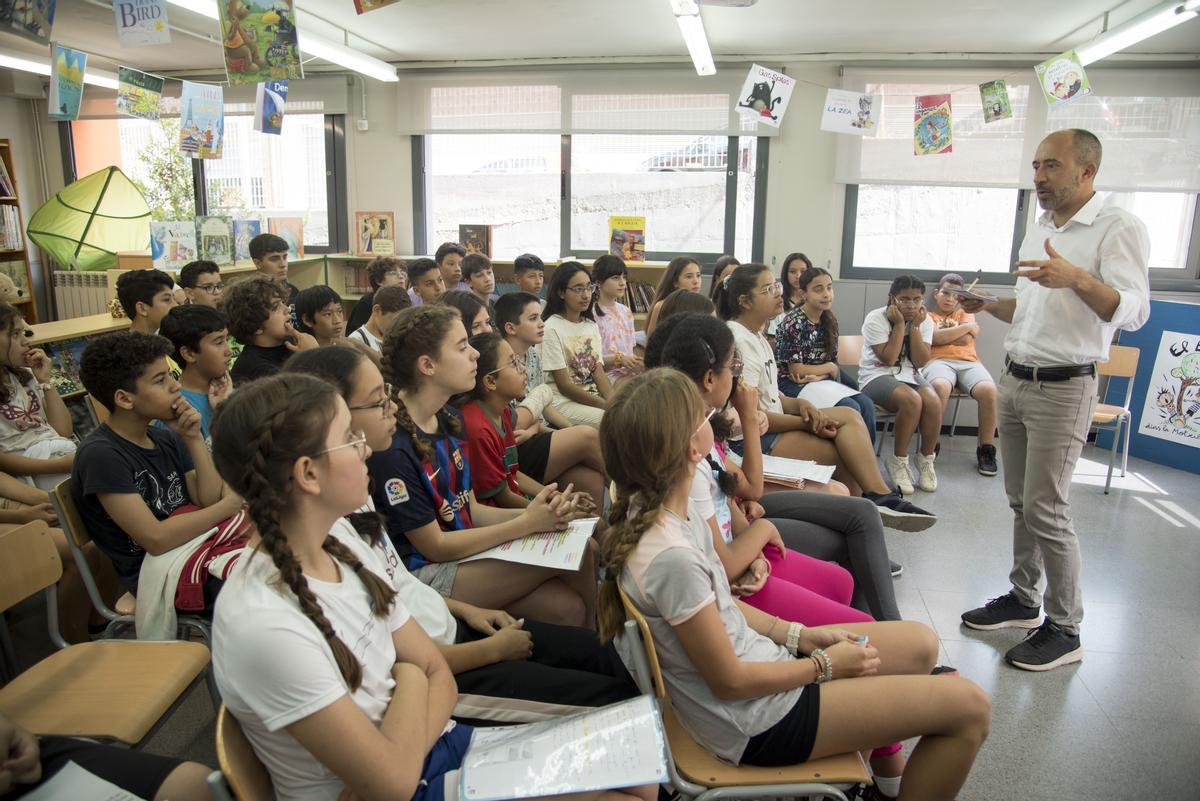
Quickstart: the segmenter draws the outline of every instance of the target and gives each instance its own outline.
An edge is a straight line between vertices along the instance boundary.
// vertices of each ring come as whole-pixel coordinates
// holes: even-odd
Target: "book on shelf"
[[[367,212],[356,212],[356,247],[355,254],[361,256],[393,256],[396,252],[394,212]]]
[[[304,254],[303,223],[303,217],[273,217],[268,219],[268,232],[279,236],[287,242],[289,248],[288,255],[289,259],[295,259],[302,258]]]
[[[3,158],[0,158],[0,197],[14,197],[16,194],[14,185],[8,171],[8,169]]]
[[[646,218],[642,216],[609,216],[609,243],[608,252],[621,258],[627,263],[639,263],[645,261],[646,237]]]
[[[459,225],[459,242],[469,254],[478,253],[490,257],[492,256],[492,225]]]
[[[261,222],[257,219],[238,219],[233,221],[234,255],[235,260],[250,260],[249,244],[252,239],[261,233]]]
[[[196,221],[196,227],[200,258],[212,261],[219,265],[231,264],[234,260],[233,239],[233,228],[231,218],[223,216],[197,216]]]
[[[20,212],[16,205],[0,205],[0,250],[20,250],[24,248],[24,243]]]
[[[633,313],[647,313],[652,304],[655,291],[655,286],[641,282],[631,281],[627,283],[625,303]]]
[[[344,274],[344,289],[347,294],[355,294],[364,295],[372,291],[367,272],[366,264],[351,263],[347,265]]]
[[[43,348],[51,361],[50,381],[60,396],[81,392],[84,388],[80,377],[79,366],[83,351],[87,344],[87,339],[82,337],[44,344]]]
[[[197,258],[197,228],[194,221],[152,221],[150,225],[151,235],[151,253],[155,268],[162,270],[177,270]]]

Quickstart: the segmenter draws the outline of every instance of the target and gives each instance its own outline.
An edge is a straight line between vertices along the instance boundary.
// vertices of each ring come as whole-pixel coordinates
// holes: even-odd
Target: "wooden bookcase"
[[[20,229],[21,248],[0,249],[0,268],[9,275],[17,286],[25,292],[25,298],[12,304],[21,310],[26,321],[32,324],[37,322],[37,307],[34,292],[29,257],[30,244],[25,230],[11,142],[9,139],[0,139],[0,156],[14,191],[12,195],[0,195],[0,206],[14,207]]]

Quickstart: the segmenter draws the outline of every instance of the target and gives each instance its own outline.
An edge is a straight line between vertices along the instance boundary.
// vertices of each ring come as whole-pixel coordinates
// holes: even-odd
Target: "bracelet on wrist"
[[[810,655],[816,662],[821,662],[821,668],[818,672],[816,683],[821,684],[833,680],[832,660],[823,648],[817,648],[812,651]]]
[[[788,628],[785,643],[785,647],[794,657],[799,655],[798,649],[800,633],[804,627],[799,622],[790,622]]]
[[[44,392],[53,391],[55,388],[52,382],[46,381],[48,382],[39,382],[38,387]]]

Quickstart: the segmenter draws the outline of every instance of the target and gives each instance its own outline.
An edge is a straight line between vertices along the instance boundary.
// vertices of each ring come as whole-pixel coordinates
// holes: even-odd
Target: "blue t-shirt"
[[[209,400],[207,392],[196,392],[180,387],[180,393],[199,414],[201,418],[201,430],[203,438],[211,450],[211,434],[210,429],[213,416],[213,409]]]
[[[367,463],[372,482],[372,496],[377,510],[386,516],[389,535],[409,571],[430,563],[407,538],[406,533],[436,520],[443,531],[454,531],[472,528],[468,496],[471,488],[465,441],[447,433],[447,422],[452,418],[462,423],[457,411],[447,408],[438,413],[439,432],[432,435],[418,429],[418,436],[433,448],[431,461],[423,462],[416,452],[411,435],[402,428],[396,429],[390,449],[372,454]]]

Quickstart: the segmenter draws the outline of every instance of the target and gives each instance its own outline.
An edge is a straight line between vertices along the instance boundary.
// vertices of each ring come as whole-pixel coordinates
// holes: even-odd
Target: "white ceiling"
[[[761,0],[751,8],[703,7],[702,15],[715,57],[748,57],[767,62],[830,53],[838,62],[866,58],[957,55],[996,60],[1055,53],[1088,41],[1101,30],[1104,12],[1110,12],[1110,27],[1155,5],[1159,0],[962,0],[936,2],[889,0]],[[352,0],[297,0],[297,5],[309,15],[299,23],[315,33],[341,41],[345,29],[354,48],[401,65],[408,62],[520,61],[538,59],[686,59],[686,51],[666,0],[407,0],[357,17]],[[217,22],[170,5],[168,12],[174,30],[171,45],[122,50],[116,42],[111,5],[100,0],[58,0],[54,39],[92,54],[96,66],[123,64],[165,73],[222,68]],[[1200,58],[1200,20],[1193,20],[1135,47],[1132,53],[1177,55],[1190,62]],[[44,51],[9,34],[0,34],[0,48],[37,53]]]

